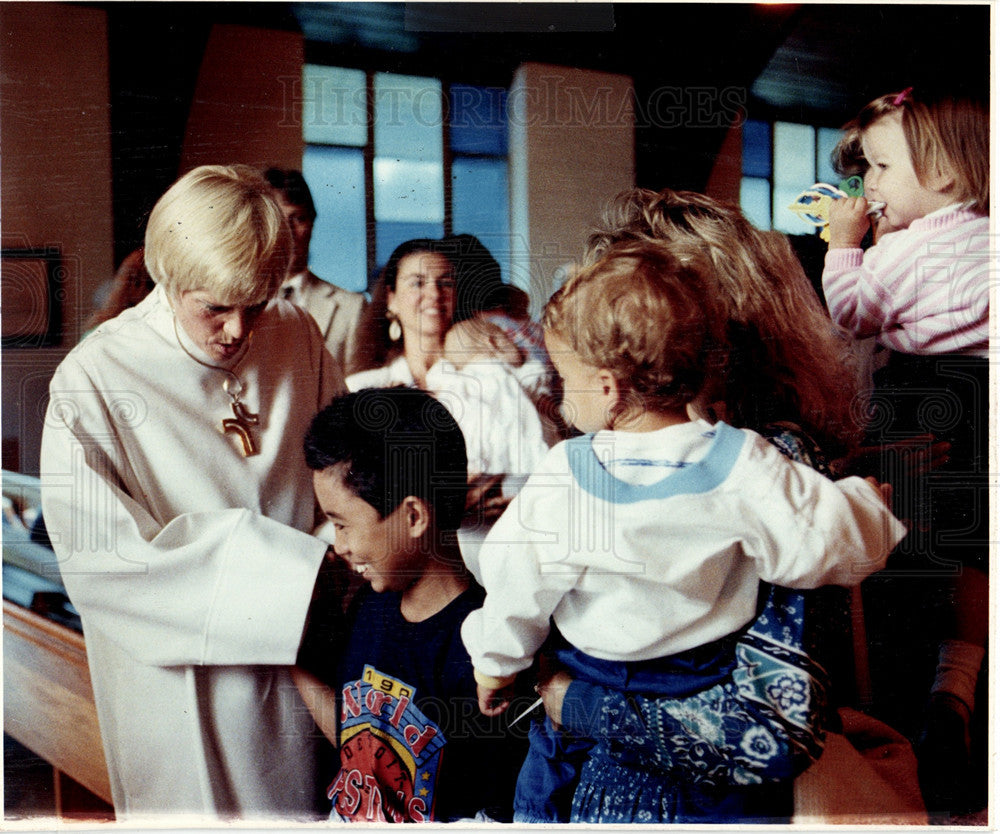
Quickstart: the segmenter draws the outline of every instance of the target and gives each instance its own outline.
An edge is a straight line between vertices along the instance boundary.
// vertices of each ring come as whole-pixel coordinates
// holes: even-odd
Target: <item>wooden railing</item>
[[[61,790],[63,773],[108,804],[112,801],[84,644],[82,635],[9,601],[3,600],[3,624],[4,731],[52,765],[55,771],[56,813],[75,816],[68,800],[72,789]]]

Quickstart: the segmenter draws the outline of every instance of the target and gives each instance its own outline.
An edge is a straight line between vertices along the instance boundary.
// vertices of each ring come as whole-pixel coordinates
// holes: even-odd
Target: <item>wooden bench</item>
[[[53,766],[57,816],[114,818],[110,808],[111,794],[87,661],[83,635],[5,599],[3,603],[3,623],[4,731]],[[94,803],[72,783],[76,783],[104,802]]]

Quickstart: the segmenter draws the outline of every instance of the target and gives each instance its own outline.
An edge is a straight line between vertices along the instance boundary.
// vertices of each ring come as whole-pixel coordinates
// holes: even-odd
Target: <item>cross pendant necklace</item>
[[[226,418],[222,420],[223,433],[234,433],[238,435],[242,442],[244,456],[256,455],[259,451],[256,445],[252,429],[259,424],[259,415],[249,411],[240,399],[243,388],[243,382],[232,372],[227,371],[228,376],[223,383],[223,390],[231,397],[231,406],[234,418]]]
[[[243,456],[248,457],[258,454],[259,450],[257,446],[253,429],[259,425],[259,415],[251,412],[241,400],[244,389],[243,383],[232,370],[204,362],[192,354],[184,344],[177,327],[176,316],[173,321],[175,335],[183,352],[200,365],[226,374],[222,387],[224,391],[230,398],[233,417],[221,419],[221,427],[223,434],[236,434],[242,443]]]

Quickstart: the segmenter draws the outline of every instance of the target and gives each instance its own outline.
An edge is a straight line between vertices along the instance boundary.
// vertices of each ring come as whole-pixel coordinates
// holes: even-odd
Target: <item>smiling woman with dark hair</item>
[[[462,294],[456,280],[456,259],[461,253],[454,238],[409,240],[396,248],[383,268],[368,311],[367,343],[375,348],[370,355],[372,368],[348,376],[347,385],[351,391],[397,385],[422,388],[436,395],[457,420],[466,439],[470,479],[475,480],[480,476],[524,475],[530,472],[547,449],[546,435],[538,409],[499,352],[486,345],[487,356],[476,355],[480,361],[464,363],[472,357],[473,346],[466,340],[451,340],[457,300]],[[471,569],[476,572],[472,551],[467,549]]]
[[[444,354],[444,337],[454,320],[456,300],[456,284],[450,246],[438,240],[420,238],[407,241],[397,246],[388,259],[372,292],[372,301],[362,323],[362,333],[368,348],[367,367],[353,377],[352,389],[392,384],[413,384],[426,388],[426,373]]]

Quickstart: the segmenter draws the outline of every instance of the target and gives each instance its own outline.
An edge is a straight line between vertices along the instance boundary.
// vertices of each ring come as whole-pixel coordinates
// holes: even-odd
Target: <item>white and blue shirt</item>
[[[828,584],[854,585],[883,566],[889,552],[905,533],[874,487],[857,477],[834,482],[805,465],[792,462],[755,432],[697,421],[644,433],[604,431],[560,443],[551,450],[488,535],[478,557],[487,597],[483,608],[468,617],[461,632],[477,672],[503,679],[527,667],[549,631],[550,616],[569,643],[589,655],[608,660],[646,660],[672,654],[718,639],[746,625],[754,616],[759,580],[803,589]]]

